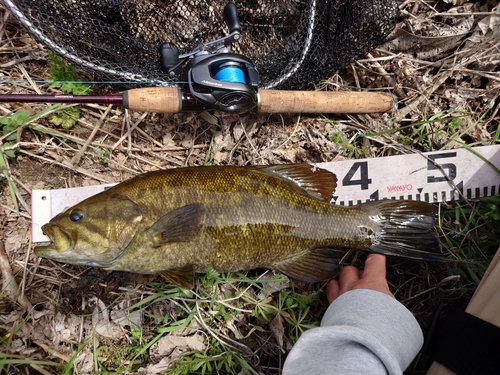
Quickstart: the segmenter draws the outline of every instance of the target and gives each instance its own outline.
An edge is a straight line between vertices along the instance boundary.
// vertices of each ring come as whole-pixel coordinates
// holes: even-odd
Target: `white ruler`
[[[470,150],[461,149],[395,156],[321,163],[315,165],[337,174],[338,182],[332,203],[340,205],[352,205],[371,200],[390,199],[405,199],[432,202],[451,201],[465,198],[470,199],[500,194],[500,145],[476,147]],[[84,199],[97,193],[112,185],[108,184],[75,188],[51,190],[32,190],[32,242],[42,242],[50,240],[42,233],[41,226],[46,223],[54,216]]]
[[[465,198],[470,199],[500,194],[500,145],[475,147],[471,149],[461,149],[415,154],[324,163],[317,164],[317,166],[335,173],[338,179],[338,184],[332,202],[341,205],[354,205],[368,200],[391,199],[405,199],[432,202],[451,201]]]

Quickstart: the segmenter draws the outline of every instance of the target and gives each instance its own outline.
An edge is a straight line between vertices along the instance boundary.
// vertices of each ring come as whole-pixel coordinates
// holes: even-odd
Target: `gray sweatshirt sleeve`
[[[328,374],[342,375],[344,374],[369,375],[401,374],[409,365],[419,351],[423,343],[423,336],[419,325],[409,310],[395,299],[383,293],[367,289],[356,289],[342,295],[332,302],[322,319],[321,326],[305,332],[293,347],[284,364],[283,375]]]

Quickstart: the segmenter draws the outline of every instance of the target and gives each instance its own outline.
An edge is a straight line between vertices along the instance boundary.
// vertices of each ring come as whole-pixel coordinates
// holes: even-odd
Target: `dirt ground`
[[[428,2],[407,0],[400,4],[402,12],[396,29],[387,42],[369,56],[319,83],[317,90],[384,87],[399,97],[398,108],[394,113],[349,115],[333,115],[247,114],[239,116],[210,111],[172,115],[128,112],[118,106],[80,105],[82,115],[72,130],[64,130],[49,122],[50,116],[42,117],[18,129],[17,136],[11,143],[16,156],[5,158],[17,203],[13,199],[5,178],[0,179],[0,243],[0,258],[4,284],[0,312],[0,333],[5,350],[22,358],[54,360],[65,364],[79,345],[104,325],[116,324],[117,334],[99,339],[125,342],[129,326],[117,324],[114,318],[92,314],[95,307],[111,303],[119,293],[128,292],[143,296],[150,291],[142,278],[122,273],[108,273],[82,267],[64,265],[35,257],[30,237],[30,193],[32,189],[52,189],[122,181],[137,174],[158,169],[209,164],[224,165],[251,165],[324,162],[352,158],[376,157],[471,145],[490,145],[498,132],[500,100],[500,13],[492,12],[498,2],[486,0],[469,3],[458,0]],[[423,322],[437,300],[446,300],[459,307],[464,307],[475,286],[459,284],[460,277],[453,261],[436,263],[389,260],[388,277],[396,296]],[[44,46],[37,42],[0,6],[0,93],[28,93],[51,92],[46,84],[34,82],[49,77],[48,55]],[[431,135],[419,139],[418,126],[404,127],[459,112],[466,113],[452,132],[447,121],[431,123]],[[0,103],[0,116],[8,116],[22,108],[34,115],[49,106],[45,104]],[[92,356],[92,349],[85,349],[75,363],[78,373],[90,373],[88,361]],[[51,367],[18,366],[21,373],[58,373]],[[270,328],[266,328],[268,353],[274,353],[278,343]],[[426,367],[425,361],[413,366],[415,371]],[[260,368],[261,373],[275,373],[279,371]],[[5,287],[11,278],[15,281],[14,288]],[[0,134],[0,147],[8,142]],[[14,84],[7,82],[15,79],[27,80]],[[365,131],[377,135],[360,137]],[[263,349],[261,363],[267,363]],[[400,126],[399,131],[383,132]],[[298,285],[307,291],[313,287]]]

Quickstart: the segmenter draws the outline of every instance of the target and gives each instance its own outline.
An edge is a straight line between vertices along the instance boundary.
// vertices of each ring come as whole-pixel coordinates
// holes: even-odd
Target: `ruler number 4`
[[[455,164],[451,163],[439,164],[436,159],[456,157],[458,153],[454,152],[445,153],[430,155],[428,157],[429,159],[427,165],[427,170],[429,171],[434,170],[438,170],[442,172],[447,169],[447,175],[443,176],[427,176],[427,183],[439,182],[443,182],[453,180],[456,176],[457,172],[457,168]]]
[[[368,176],[368,162],[365,161],[361,162],[355,162],[345,176],[342,181],[342,186],[347,186],[360,185],[362,190],[367,190],[372,181]],[[353,178],[359,169],[359,179],[353,179]]]

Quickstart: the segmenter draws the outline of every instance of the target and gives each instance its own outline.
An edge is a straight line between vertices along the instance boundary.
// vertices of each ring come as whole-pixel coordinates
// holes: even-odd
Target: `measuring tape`
[[[475,147],[470,149],[460,149],[386,157],[318,163],[316,166],[334,173],[338,177],[337,187],[332,200],[333,204],[349,206],[372,200],[390,199],[397,200],[403,199],[424,201],[433,203],[463,199],[471,199],[500,194],[500,145]],[[114,184],[51,190],[32,190],[32,242],[49,241],[40,228],[57,214],[85,199],[106,189]]]

